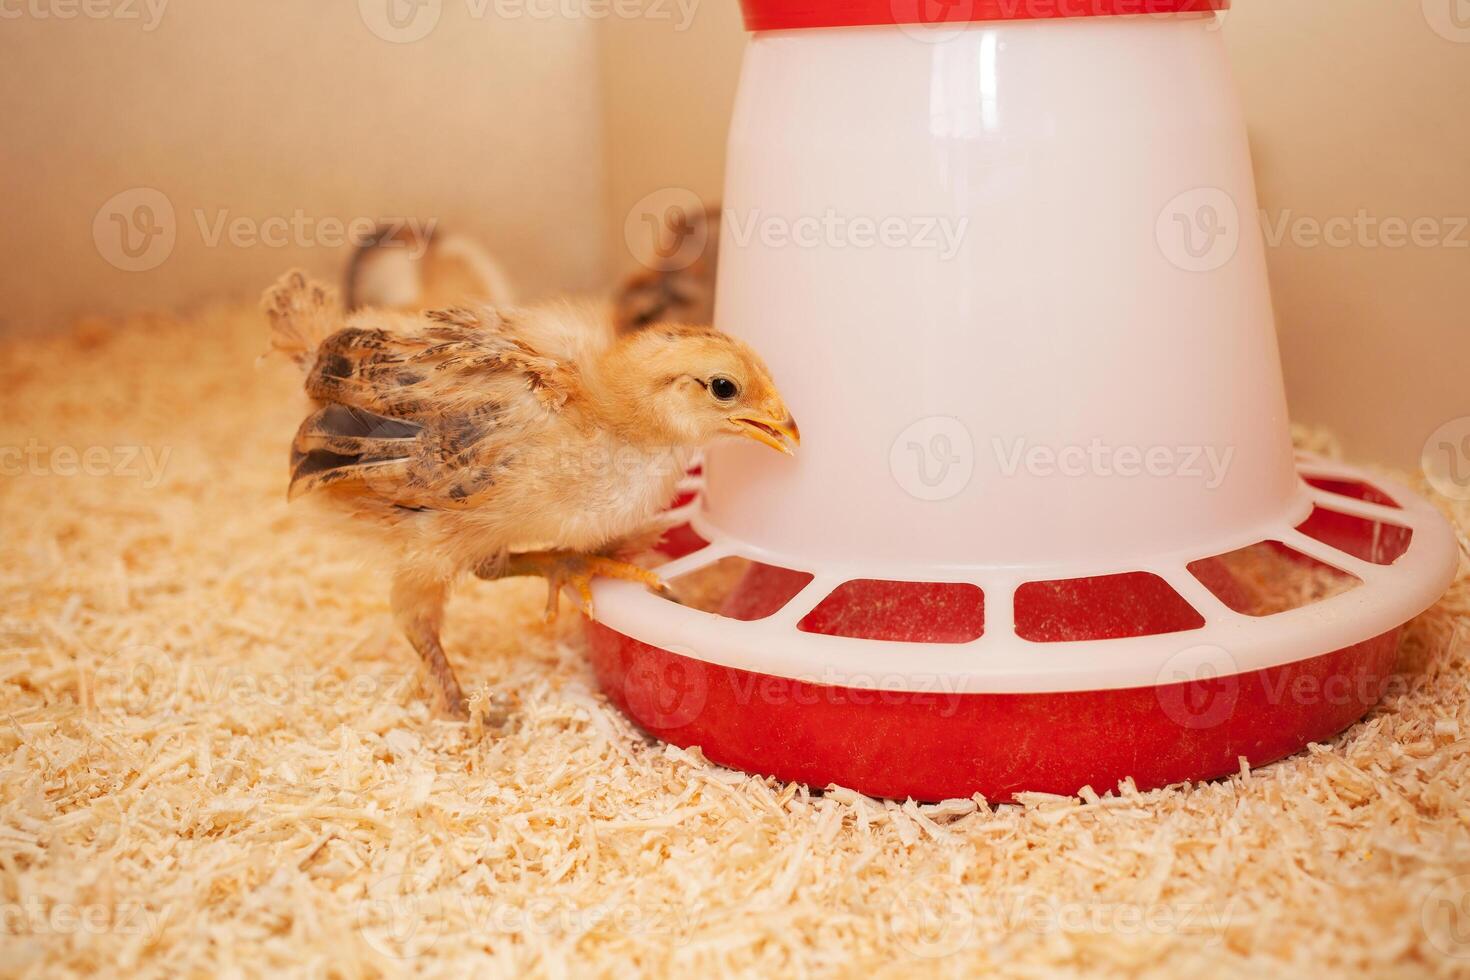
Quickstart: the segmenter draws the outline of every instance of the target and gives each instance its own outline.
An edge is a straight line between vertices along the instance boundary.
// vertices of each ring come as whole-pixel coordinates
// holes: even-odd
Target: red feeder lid
[[[1150,15],[1227,10],[1231,0],[742,0],[746,29],[755,31],[907,24],[942,25],[968,22],[1067,18],[1090,16]]]

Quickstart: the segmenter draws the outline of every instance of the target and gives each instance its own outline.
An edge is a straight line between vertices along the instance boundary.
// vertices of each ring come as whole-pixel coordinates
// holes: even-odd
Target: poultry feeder
[[[715,322],[763,354],[803,431],[793,459],[744,442],[712,448],[661,567],[683,605],[624,582],[599,582],[589,636],[593,666],[607,695],[650,734],[748,772],[918,800],[1108,789],[1129,778],[1140,788],[1204,779],[1282,758],[1348,727],[1377,702],[1393,669],[1401,627],[1439,598],[1458,568],[1456,538],[1438,511],[1401,486],[1292,450],[1247,141],[1215,13],[1229,0],[959,0],[926,24],[920,0],[744,0],[748,44],[730,138]]]

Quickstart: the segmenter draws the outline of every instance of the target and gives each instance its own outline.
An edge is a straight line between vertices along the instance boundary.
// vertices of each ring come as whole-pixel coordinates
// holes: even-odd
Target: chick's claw
[[[602,577],[637,582],[660,594],[667,595],[672,591],[656,573],[634,564],[603,556],[566,551],[546,551],[510,555],[505,564],[504,577],[531,576],[546,577],[548,584],[547,623],[555,622],[559,611],[558,597],[563,588],[572,589],[584,613],[590,619],[595,618],[591,585],[593,578]]]

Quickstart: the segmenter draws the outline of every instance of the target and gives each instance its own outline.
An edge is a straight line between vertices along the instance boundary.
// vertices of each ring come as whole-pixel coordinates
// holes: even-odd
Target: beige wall
[[[291,263],[335,274],[345,252],[293,231],[288,248],[207,242],[208,228],[223,213],[232,218],[419,216],[473,231],[487,240],[531,293],[598,288],[635,263],[622,230],[631,205],[652,190],[678,185],[714,201],[720,194],[724,138],[743,42],[735,0],[702,0],[687,23],[677,5],[663,1],[644,18],[554,19],[497,16],[472,0],[426,0],[440,20],[424,39],[397,45],[373,35],[354,2],[172,0],[153,31],[138,21],[22,18],[0,21],[0,174],[5,234],[0,236],[0,321],[18,325],[52,323],[82,312],[175,306],[222,293],[247,295]],[[1457,31],[1448,16],[1457,0],[1343,3],[1332,0],[1240,0],[1224,25],[1248,114],[1267,218],[1439,218],[1470,215],[1470,30]],[[1288,239],[1270,253],[1293,414],[1338,428],[1354,453],[1408,464],[1439,422],[1470,412],[1463,366],[1470,363],[1470,248],[1305,247]],[[109,197],[141,186],[162,190],[176,212],[177,240],[167,260],[143,273],[112,266],[93,238],[93,220]]]
[[[341,220],[413,215],[481,234],[531,292],[597,286],[604,276],[603,179],[595,22],[476,17],[466,0],[438,1],[439,19],[427,37],[396,44],[373,33],[353,0],[171,0],[154,30],[136,20],[21,16],[0,21],[0,166],[5,222],[0,241],[0,318],[22,327],[83,312],[176,306],[223,293],[250,295],[293,263],[335,276],[346,255],[316,228],[288,232],[284,248],[210,240],[221,213],[254,225],[295,216]],[[142,186],[160,190],[175,210],[177,235],[172,255],[151,270],[130,273],[111,266],[92,238],[94,216],[111,196]],[[5,0],[0,10],[25,11],[33,3],[64,9],[64,0]],[[133,194],[117,205],[126,216],[141,199]]]
[[[710,204],[718,203],[722,191],[725,141],[745,38],[738,4],[733,0],[705,0],[685,27],[672,19],[629,19],[606,22],[602,38],[602,77],[605,143],[608,152],[607,229],[608,254],[615,274],[635,267],[640,256],[635,254],[638,238],[630,246],[623,229],[630,210],[646,195],[669,187],[689,189]]]
[[[1225,27],[1250,123],[1262,206],[1273,221],[1285,213],[1321,219],[1367,213],[1379,219],[1470,217],[1470,21],[1453,42],[1431,28],[1430,15],[1447,31],[1449,13],[1461,0],[1403,0],[1350,3],[1331,0],[1244,0],[1232,13]],[[1417,460],[1425,439],[1443,422],[1470,412],[1470,229],[1458,229],[1459,247],[1372,247],[1371,240],[1345,249],[1284,243],[1270,250],[1276,309],[1293,414],[1302,421],[1326,423],[1340,431],[1352,453],[1408,465]]]

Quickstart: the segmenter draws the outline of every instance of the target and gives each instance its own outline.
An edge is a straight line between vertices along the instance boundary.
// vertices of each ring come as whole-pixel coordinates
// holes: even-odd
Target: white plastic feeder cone
[[[1402,488],[1292,453],[1248,143],[1215,13],[1224,0],[1162,0],[957,4],[942,25],[923,25],[903,1],[746,0],[751,28],[730,141],[715,321],[765,357],[803,432],[796,459],[741,443],[713,448],[690,524],[709,545],[662,569],[671,578],[734,556],[760,562],[720,614],[678,606],[622,583],[598,587],[593,659],[607,692],[653,733],[754,772],[916,798],[1110,787],[1124,777],[1148,786],[1235,771],[1240,755],[1260,765],[1346,727],[1375,701],[1391,669],[1398,628],[1442,595],[1457,568],[1454,535],[1437,512]],[[1323,564],[1358,581],[1342,594],[1266,616],[1241,610],[1218,557],[1265,543],[1305,565]],[[1306,677],[1318,686],[1313,702],[1280,686]]]

